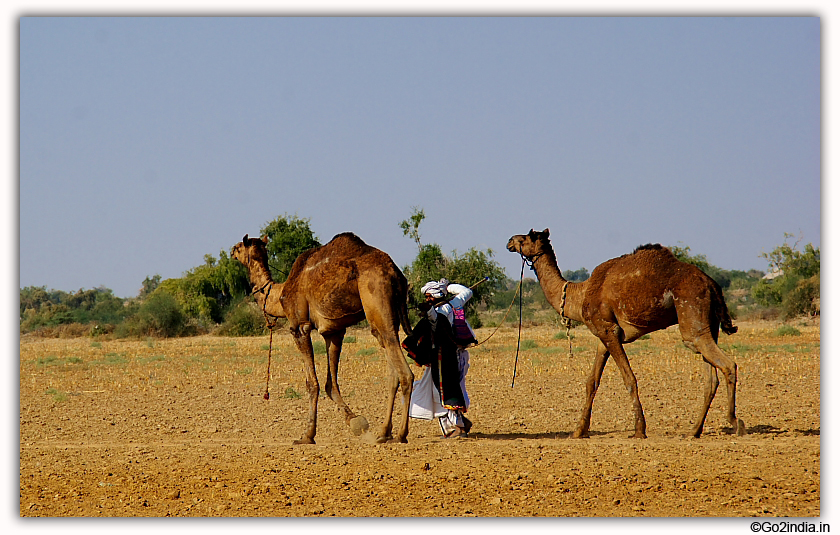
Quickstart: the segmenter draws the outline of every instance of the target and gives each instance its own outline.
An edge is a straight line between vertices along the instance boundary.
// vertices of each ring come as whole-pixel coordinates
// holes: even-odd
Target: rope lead
[[[518,357],[520,349],[522,322],[522,290],[519,293],[519,330],[517,342],[517,347],[514,368],[512,381],[511,388],[515,387],[514,386],[516,375],[518,361]],[[526,260],[523,254],[523,261],[521,269],[520,278],[520,291],[524,277],[524,269]]]
[[[263,397],[265,400],[269,400],[269,391],[270,371],[271,355],[272,351],[273,335],[273,331],[274,325],[269,323],[270,336],[270,340],[268,356],[268,360],[266,376],[266,382],[265,391]],[[268,320],[266,317],[267,322],[268,324]]]
[[[570,356],[573,356],[572,343],[570,333],[571,325],[573,321],[565,316],[565,309],[567,288],[569,284],[569,281],[566,281],[562,289],[562,298],[560,312],[561,320],[561,324],[566,327],[566,334],[569,344],[569,352]]]

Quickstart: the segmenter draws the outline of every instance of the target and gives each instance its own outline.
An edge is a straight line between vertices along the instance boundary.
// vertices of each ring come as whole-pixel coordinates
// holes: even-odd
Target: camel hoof
[[[585,439],[590,438],[589,430],[585,431],[581,431],[577,430],[571,435],[571,438],[576,439]]]
[[[377,444],[383,444],[388,442],[394,438],[390,436],[378,436],[380,437],[376,437],[375,442]]]
[[[293,441],[293,445],[298,445],[315,444],[314,438],[312,438],[304,437],[304,438],[297,440]]]
[[[747,435],[747,432],[746,427],[743,421],[744,420],[739,419],[738,418],[736,435],[739,436],[743,436]]]
[[[643,432],[637,432],[627,438],[629,438],[646,439],[647,437],[645,433]]]
[[[402,438],[396,437],[398,438],[391,438],[387,440],[387,443],[408,443],[408,442],[407,438]]]
[[[358,416],[349,420],[350,431],[356,436],[360,436],[364,433],[369,429],[369,424],[364,416]]]

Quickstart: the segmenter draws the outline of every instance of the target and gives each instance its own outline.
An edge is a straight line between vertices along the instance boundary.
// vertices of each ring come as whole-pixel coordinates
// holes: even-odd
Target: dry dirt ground
[[[798,336],[778,336],[776,323],[739,323],[739,333],[721,339],[721,347],[739,363],[738,415],[750,431],[744,438],[728,435],[724,413],[726,391],[721,385],[700,440],[684,437],[701,403],[702,384],[700,359],[684,348],[674,327],[628,346],[647,419],[648,440],[629,439],[633,429],[631,405],[615,363],[609,362],[594,404],[591,439],[569,439],[583,402],[585,380],[594,355],[595,340],[584,328],[574,329],[574,357],[555,327],[524,328],[515,386],[511,386],[518,330],[504,327],[486,343],[472,350],[468,382],[474,426],[470,439],[442,440],[435,422],[412,420],[408,444],[371,445],[352,435],[331,400],[321,397],[317,445],[291,445],[302,434],[307,408],[300,362],[284,329],[274,336],[270,401],[263,399],[269,338],[222,338],[209,336],[174,340],[121,341],[22,337],[20,344],[20,516],[238,516],[433,516],[736,517],[759,516],[808,517],[820,516],[820,324],[797,322]],[[374,426],[381,422],[385,399],[385,356],[365,329],[349,331],[341,364],[340,383],[347,402]],[[323,386],[325,356],[316,356]],[[493,330],[479,329],[480,341]]]

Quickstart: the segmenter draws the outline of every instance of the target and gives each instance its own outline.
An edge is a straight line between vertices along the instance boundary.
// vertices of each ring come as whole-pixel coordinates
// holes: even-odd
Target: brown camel
[[[634,253],[609,260],[596,267],[587,281],[576,283],[567,282],[562,276],[549,240],[549,229],[511,237],[507,245],[508,250],[518,253],[531,262],[546,297],[555,309],[565,318],[584,323],[600,341],[594,365],[586,384],[586,398],[582,414],[572,437],[588,437],[593,402],[607,359],[611,354],[621,371],[624,383],[632,397],[635,416],[635,438],[646,438],[646,424],[638,393],[637,383],[623,346],[646,334],[678,324],[683,343],[694,352],[702,355],[706,374],[704,403],[692,431],[694,438],[701,435],[706,416],[719,384],[717,370],[722,371],[728,390],[728,421],[737,435],[745,434],[744,423],[735,417],[737,369],[735,362],[724,354],[717,345],[719,329],[730,335],[738,329],[733,326],[719,285],[697,267],[680,261],[666,248],[657,244],[638,247]]]
[[[339,358],[346,329],[367,318],[374,336],[385,350],[390,373],[385,423],[375,438],[376,442],[407,442],[409,412],[404,413],[397,437],[392,437],[392,418],[397,388],[402,387],[404,406],[408,408],[413,384],[413,375],[402,353],[398,331],[400,323],[406,333],[411,333],[407,310],[407,280],[388,254],[366,244],[352,232],[336,235],[328,244],[307,250],[296,259],[285,283],[273,283],[268,267],[267,238],[258,239],[246,237],[232,248],[231,255],[245,265],[259,306],[270,316],[287,318],[292,336],[304,360],[310,407],[308,425],[303,437],[294,444],[313,444],[316,431],[319,385],[316,373],[311,335],[312,328],[318,330],[325,341],[329,362],[325,388],[326,393],[344,411],[345,419],[355,434],[359,435],[368,428],[366,420],[355,415],[342,398],[337,379]]]

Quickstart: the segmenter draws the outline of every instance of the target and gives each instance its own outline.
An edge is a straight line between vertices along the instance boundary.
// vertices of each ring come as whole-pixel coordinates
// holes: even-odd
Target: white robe
[[[430,420],[436,417],[445,416],[451,411],[440,404],[440,396],[438,388],[432,377],[432,372],[426,365],[423,376],[414,382],[411,399],[411,405],[409,413],[410,417],[419,419]],[[459,363],[460,385],[464,396],[465,406],[469,408],[470,402],[465,383],[465,379],[469,366],[469,353],[465,350],[460,350],[458,355]]]

